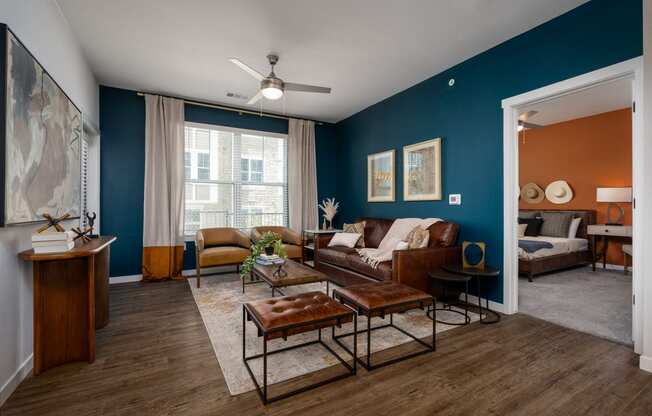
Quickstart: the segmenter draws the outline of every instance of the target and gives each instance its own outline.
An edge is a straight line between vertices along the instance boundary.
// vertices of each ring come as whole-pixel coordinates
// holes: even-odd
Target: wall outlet
[[[461,194],[449,194],[449,205],[461,205]]]

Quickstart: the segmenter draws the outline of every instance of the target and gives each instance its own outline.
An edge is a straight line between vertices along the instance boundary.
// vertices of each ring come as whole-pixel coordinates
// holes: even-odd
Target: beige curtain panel
[[[317,184],[315,138],[315,129],[314,122],[305,120],[289,119],[288,146],[288,186],[289,224],[290,228],[297,232],[302,232],[303,229],[312,229],[317,228],[318,220],[317,197]]]
[[[145,98],[146,108],[145,156],[143,251],[142,275],[144,280],[155,280],[175,278],[181,278],[183,267],[184,241],[183,235],[184,211],[184,105],[182,100],[147,94]]]

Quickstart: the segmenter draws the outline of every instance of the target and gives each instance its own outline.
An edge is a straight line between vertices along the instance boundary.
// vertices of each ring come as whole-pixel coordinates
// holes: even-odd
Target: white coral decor
[[[335,198],[328,198],[321,203],[318,207],[323,211],[325,219],[330,223],[332,221],[338,210],[339,202],[335,202]]]

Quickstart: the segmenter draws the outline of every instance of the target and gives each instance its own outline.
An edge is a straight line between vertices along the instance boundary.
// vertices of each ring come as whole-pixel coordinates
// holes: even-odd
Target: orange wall
[[[597,213],[597,222],[602,224],[606,222],[607,203],[596,203],[596,187],[630,187],[632,183],[632,148],[631,113],[630,109],[624,109],[521,132],[519,140],[520,187],[529,182],[534,182],[544,190],[548,184],[556,180],[566,180],[574,191],[574,198],[567,204],[552,204],[546,199],[538,204],[530,204],[520,201],[520,207],[530,209],[595,209]],[[613,264],[623,264],[623,255],[619,244],[610,244],[607,260]],[[631,204],[618,204],[625,209],[624,224],[631,224]]]

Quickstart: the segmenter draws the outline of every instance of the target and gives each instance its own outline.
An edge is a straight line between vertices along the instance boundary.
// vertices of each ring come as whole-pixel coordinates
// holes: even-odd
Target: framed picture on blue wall
[[[367,166],[368,164],[367,184],[368,202],[391,202],[395,201],[395,150],[393,150],[368,155]]]
[[[433,139],[403,147],[403,183],[404,201],[412,201],[442,200],[441,175],[441,138]]]

